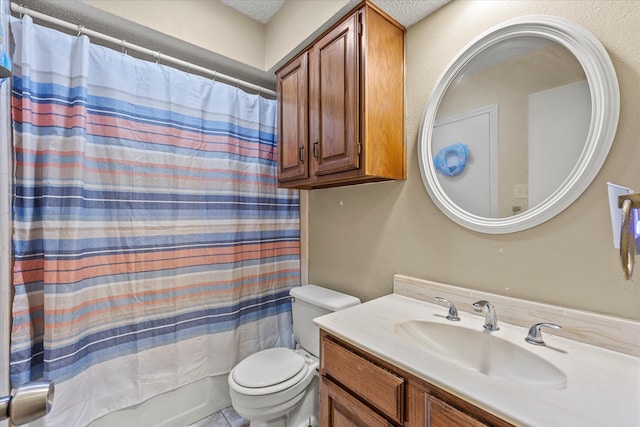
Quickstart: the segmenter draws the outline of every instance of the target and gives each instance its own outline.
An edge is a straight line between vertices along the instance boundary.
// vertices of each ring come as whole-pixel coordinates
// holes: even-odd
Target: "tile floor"
[[[234,411],[233,407],[230,406],[208,417],[188,426],[189,427],[248,427],[250,422],[242,418]]]

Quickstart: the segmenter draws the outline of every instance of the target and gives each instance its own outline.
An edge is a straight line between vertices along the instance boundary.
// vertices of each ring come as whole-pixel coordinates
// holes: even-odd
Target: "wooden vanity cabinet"
[[[276,72],[278,115],[278,181],[280,187],[308,189],[406,178],[406,151],[404,141],[404,28],[366,1],[322,35],[301,53]]]
[[[339,339],[321,329],[320,341],[320,427],[331,427],[355,426],[364,427],[389,426],[423,427],[477,427],[486,426],[507,427],[511,424],[445,391]]]

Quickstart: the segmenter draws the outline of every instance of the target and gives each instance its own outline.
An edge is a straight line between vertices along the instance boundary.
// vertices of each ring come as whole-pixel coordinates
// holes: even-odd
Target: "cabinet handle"
[[[313,145],[313,154],[316,159],[318,159],[318,146],[319,144],[316,140]]]
[[[299,148],[299,159],[302,164],[304,164],[304,147],[302,144]]]

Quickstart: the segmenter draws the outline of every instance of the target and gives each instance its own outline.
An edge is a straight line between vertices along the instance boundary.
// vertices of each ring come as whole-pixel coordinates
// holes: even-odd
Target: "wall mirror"
[[[607,156],[616,132],[619,113],[619,90],[615,71],[605,48],[590,32],[572,21],[552,16],[526,16],[505,22],[478,36],[457,55],[441,75],[428,99],[419,133],[418,148],[419,165],[425,187],[437,206],[453,221],[475,231],[498,234],[525,230],[552,218],[573,203],[593,180]]]

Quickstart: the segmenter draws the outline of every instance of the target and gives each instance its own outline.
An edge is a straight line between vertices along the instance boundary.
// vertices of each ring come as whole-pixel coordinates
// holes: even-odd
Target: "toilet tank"
[[[360,300],[353,296],[314,285],[305,285],[291,289],[290,294],[293,297],[292,304],[293,328],[295,341],[304,349],[315,356],[319,358],[319,327],[312,322],[314,318],[360,304]]]

